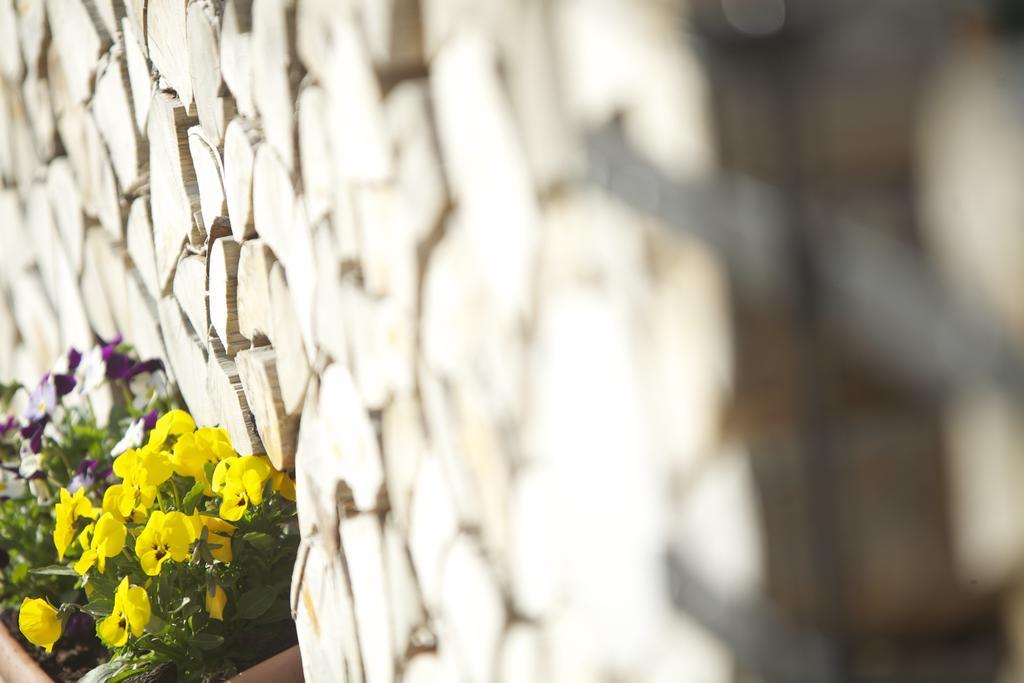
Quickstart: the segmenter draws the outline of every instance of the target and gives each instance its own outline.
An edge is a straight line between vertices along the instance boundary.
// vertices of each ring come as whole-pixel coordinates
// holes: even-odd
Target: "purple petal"
[[[109,342],[103,343],[103,350],[102,352],[104,360],[108,359],[110,355],[114,353],[117,346],[122,342],[123,338],[121,334],[117,334],[116,337]]]
[[[106,376],[111,379],[125,379],[129,377],[129,373],[134,362],[127,356],[118,352],[114,351],[106,359]]]
[[[71,392],[77,383],[76,379],[73,375],[67,374],[59,374],[54,376],[54,384],[57,397],[61,397]]]
[[[93,477],[83,474],[76,474],[68,484],[67,489],[68,493],[73,494],[80,489],[90,486],[95,483]]]
[[[163,371],[164,367],[162,360],[155,358],[135,364],[128,372],[126,378],[132,378],[140,374],[147,373],[151,374],[159,370]]]
[[[0,423],[0,437],[6,435],[10,430],[16,426],[17,422],[14,416],[9,416],[6,421]]]
[[[45,414],[33,420],[27,425],[20,430],[21,436],[29,441],[29,445],[32,452],[36,453],[40,452],[43,433],[45,427],[49,420],[49,415]]]
[[[72,641],[81,639],[87,636],[95,630],[95,623],[92,617],[86,614],[79,612],[74,612],[69,616],[63,631],[63,635],[70,638]]]
[[[157,411],[158,410],[154,409],[144,416],[143,428],[147,431],[151,430],[155,427],[157,420]]]
[[[75,347],[70,347],[68,353],[68,368],[71,373],[76,370],[80,363],[83,355]]]
[[[81,461],[76,470],[76,474],[83,474],[89,471],[94,471],[99,463],[97,460],[91,459],[86,459]]]

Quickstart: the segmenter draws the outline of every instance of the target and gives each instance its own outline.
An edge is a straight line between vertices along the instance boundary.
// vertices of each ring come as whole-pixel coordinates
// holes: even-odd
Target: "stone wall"
[[[226,425],[239,452],[263,452],[297,472],[303,545],[294,575],[293,602],[308,681],[719,681],[732,677],[732,656],[671,606],[664,556],[672,548],[726,597],[751,595],[762,579],[747,457],[717,444],[718,409],[731,378],[725,281],[715,260],[702,248],[627,208],[587,183],[586,135],[619,117],[632,145],[671,177],[694,178],[710,167],[703,81],[684,39],[680,9],[667,2],[504,0],[486,3],[449,0],[0,0],[0,376],[32,383],[64,348],[121,333],[145,355],[161,356],[199,423]]]

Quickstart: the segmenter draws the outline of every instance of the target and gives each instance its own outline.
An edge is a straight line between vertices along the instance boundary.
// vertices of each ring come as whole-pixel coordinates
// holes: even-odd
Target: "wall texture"
[[[32,383],[64,348],[121,333],[144,354],[162,356],[197,420],[227,426],[240,452],[264,452],[297,472],[303,545],[294,577],[293,600],[308,681],[717,681],[731,677],[731,655],[671,607],[663,555],[673,548],[726,597],[755,591],[761,573],[746,457],[715,445],[718,406],[730,380],[724,282],[709,254],[588,186],[585,136],[619,116],[632,144],[673,177],[699,176],[709,166],[702,81],[684,42],[678,9],[665,2],[503,0],[484,3],[453,0],[0,0],[0,375]]]

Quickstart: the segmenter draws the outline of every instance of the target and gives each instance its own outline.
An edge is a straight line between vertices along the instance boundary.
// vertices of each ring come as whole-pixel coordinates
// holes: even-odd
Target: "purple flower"
[[[131,371],[130,377],[134,377],[142,373],[152,374],[158,371],[164,371],[164,364],[162,360],[158,358],[154,358],[135,364]]]
[[[142,362],[137,362],[128,355],[115,351],[105,355],[106,363],[106,377],[113,379],[129,380],[143,373],[153,373],[159,370],[163,370],[163,362],[159,359],[152,359]]]
[[[151,430],[155,427],[158,417],[157,410],[154,409],[144,416],[143,428],[147,431]]]
[[[77,383],[76,378],[70,374],[58,374],[53,376],[53,380],[57,396],[58,397],[63,397],[73,390]]]
[[[111,474],[111,470],[109,466],[101,466],[98,461],[91,459],[86,459],[81,462],[78,467],[75,475],[70,482],[67,488],[69,493],[74,493],[80,488],[93,486],[97,481],[104,480]]]
[[[0,438],[7,434],[10,430],[14,428],[17,424],[16,418],[13,415],[8,417],[6,421],[0,422]]]
[[[84,638],[95,631],[96,626],[93,618],[87,614],[80,612],[74,612],[68,618],[63,630],[63,636],[70,638],[72,642]]]
[[[23,439],[28,441],[29,448],[32,453],[38,453],[41,449],[43,432],[49,420],[49,414],[44,414],[30,421],[28,425],[22,427],[20,433]]]
[[[103,342],[101,339],[103,360],[109,360],[110,355],[114,353],[117,346],[123,341],[123,337],[121,334],[117,334],[110,342]]]
[[[112,379],[128,379],[134,364],[133,360],[124,354],[114,351],[107,354],[105,349],[104,354],[106,365],[106,377]]]
[[[31,420],[37,419],[52,412],[56,405],[57,391],[53,380],[48,372],[37,387],[30,395],[27,417]]]
[[[68,371],[73,372],[76,370],[82,359],[82,354],[75,347],[70,347],[68,353],[67,360],[68,358]]]

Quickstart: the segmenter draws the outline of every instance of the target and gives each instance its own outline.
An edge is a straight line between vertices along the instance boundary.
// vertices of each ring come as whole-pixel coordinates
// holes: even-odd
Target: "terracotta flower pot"
[[[10,634],[4,626],[0,624],[0,683],[52,683],[52,680]],[[230,678],[228,683],[302,683],[304,680],[298,644]]]
[[[298,644],[242,672],[230,679],[227,683],[303,683],[304,679],[300,653]]]
[[[0,624],[0,683],[52,683],[52,680],[22,648],[20,644],[12,637],[4,626]]]

